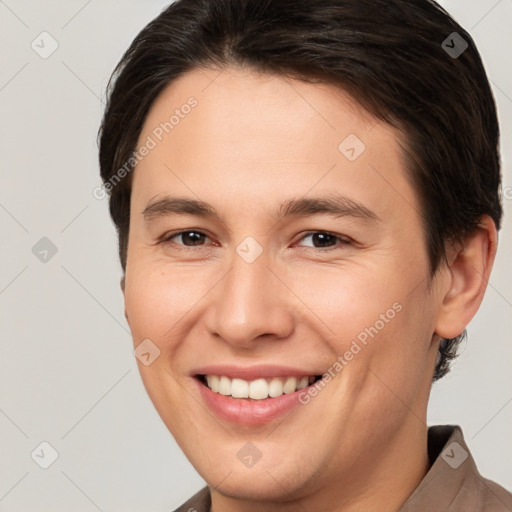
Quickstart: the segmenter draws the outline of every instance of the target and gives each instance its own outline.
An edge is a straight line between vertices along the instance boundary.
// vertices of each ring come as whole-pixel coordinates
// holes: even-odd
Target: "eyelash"
[[[341,248],[341,247],[346,246],[355,245],[354,241],[348,237],[339,235],[327,231],[318,230],[306,232],[299,240],[299,242],[304,240],[308,236],[321,233],[322,234],[330,236],[340,241],[340,243],[336,245],[323,248],[306,246],[305,249],[316,249],[325,252]],[[186,230],[175,232],[164,235],[158,243],[163,244],[172,244],[177,246],[178,250],[185,250],[194,249],[194,247],[204,247],[202,246],[187,246],[183,244],[178,244],[171,241],[171,239],[183,234],[192,233],[203,235],[209,238],[206,234],[198,230],[190,229]]]

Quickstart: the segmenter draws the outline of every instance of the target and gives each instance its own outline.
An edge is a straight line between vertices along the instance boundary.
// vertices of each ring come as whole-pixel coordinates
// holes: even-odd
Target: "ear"
[[[123,294],[124,300],[125,298],[125,275],[123,275],[120,281],[120,286]],[[126,305],[125,306],[124,311],[124,315],[128,323],[129,323],[128,317],[126,309]],[[126,304],[126,302],[124,303]]]
[[[442,338],[454,338],[462,333],[479,308],[484,296],[497,250],[497,231],[494,221],[486,214],[481,219],[478,227],[464,241],[463,247],[453,250],[449,258],[448,265],[437,316],[435,332]]]

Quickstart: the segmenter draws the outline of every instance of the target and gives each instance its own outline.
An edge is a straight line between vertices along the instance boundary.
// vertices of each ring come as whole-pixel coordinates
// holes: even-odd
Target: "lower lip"
[[[213,391],[201,382],[198,378],[193,378],[199,387],[202,398],[213,412],[222,419],[242,425],[254,426],[266,424],[281,417],[291,410],[295,407],[302,404],[299,400],[300,393],[304,393],[308,388],[301,389],[294,392],[276,397],[260,400],[233,398]]]

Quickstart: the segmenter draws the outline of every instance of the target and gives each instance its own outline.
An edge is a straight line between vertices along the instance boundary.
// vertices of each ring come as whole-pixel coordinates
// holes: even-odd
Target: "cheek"
[[[130,322],[130,326],[134,338],[145,337],[160,340],[172,335],[172,327],[178,324],[180,319],[193,309],[194,304],[199,300],[198,285],[198,280],[192,281],[180,277],[180,272],[166,272],[154,265],[136,264],[126,270],[125,303]]]
[[[294,291],[311,312],[307,314],[312,318],[317,317],[317,323],[340,352],[346,348],[347,340],[357,339],[363,343],[389,330],[389,326],[396,323],[402,309],[403,293],[395,279],[390,278],[389,274],[379,276],[377,272],[364,268],[356,270],[319,268],[304,272],[301,276],[297,275],[294,284]]]
[[[416,383],[423,378],[425,361],[433,330],[433,315],[425,286],[420,286],[411,293],[411,284],[418,276],[404,272],[370,272],[366,269],[360,272],[338,272],[323,273],[296,281],[295,291],[315,315],[307,315],[325,336],[333,352],[342,358],[343,372],[350,388],[354,390],[368,386],[384,387],[384,393],[387,385],[400,396],[409,383],[412,394]],[[383,382],[378,382],[380,376]]]
[[[368,345],[362,352],[360,372],[365,376],[353,376],[366,390],[366,395],[374,397],[370,406],[390,415],[389,422],[417,409],[419,392],[428,378],[426,364],[428,351],[432,337],[430,308],[425,298],[416,300],[404,293],[400,301],[400,308],[375,336],[368,338]],[[421,418],[422,408],[418,407],[417,414]],[[374,327],[380,328],[383,323],[374,323]],[[365,332],[374,332],[374,328]]]

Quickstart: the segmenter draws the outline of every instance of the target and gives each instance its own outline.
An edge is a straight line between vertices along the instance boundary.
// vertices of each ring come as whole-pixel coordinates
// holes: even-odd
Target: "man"
[[[436,4],[427,0],[182,0],[173,4],[140,32],[116,68],[100,135],[101,176],[110,197],[110,212],[118,230],[125,308],[144,385],[160,416],[207,486],[177,510],[219,511],[403,511],[407,510],[512,511],[512,494],[479,474],[458,426],[426,426],[426,413],[431,383],[446,374],[467,325],[480,306],[495,257],[501,217],[498,130],[495,106],[482,63],[471,37]]]

